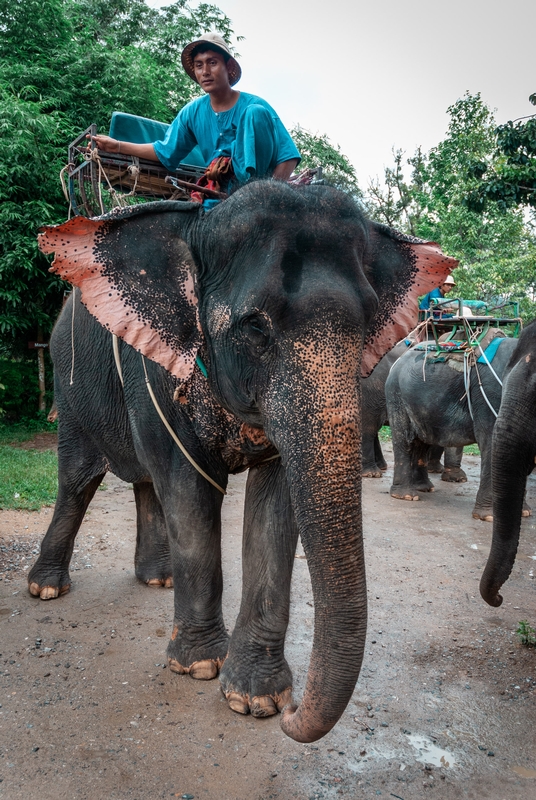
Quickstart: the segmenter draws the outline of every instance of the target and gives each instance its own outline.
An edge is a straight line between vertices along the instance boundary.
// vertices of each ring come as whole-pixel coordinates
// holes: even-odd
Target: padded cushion
[[[170,125],[150,119],[122,112],[113,112],[108,135],[117,140],[140,144],[147,144],[164,139]],[[197,145],[181,163],[194,166],[205,167],[203,157]]]

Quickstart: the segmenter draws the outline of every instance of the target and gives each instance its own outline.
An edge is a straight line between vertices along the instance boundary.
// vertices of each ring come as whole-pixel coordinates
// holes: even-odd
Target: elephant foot
[[[392,498],[410,501],[418,501],[420,498],[417,490],[412,487],[396,486],[393,485],[390,490],[390,494]]]
[[[48,585],[42,586],[33,580],[32,582],[29,582],[29,591],[32,596],[38,597],[42,600],[47,600],[54,599],[69,592],[71,584],[70,583],[59,587]]]
[[[179,626],[175,624],[167,650],[168,664],[171,671],[181,675],[188,674],[196,680],[211,680],[216,678],[227,656],[229,638],[225,630],[219,628],[211,633],[205,630],[185,632],[183,624],[181,628],[181,633],[179,637]],[[201,643],[197,644],[193,643],[196,639]]]
[[[135,573],[136,577],[140,582],[150,586],[162,586],[166,588],[173,588],[173,583],[172,570],[169,560],[160,562],[156,559],[150,560],[145,560],[135,562]]]
[[[71,585],[71,581],[68,570],[63,568],[56,569],[52,569],[40,563],[39,558],[30,571],[28,578],[28,587],[30,594],[43,600],[49,600],[54,599],[67,593],[70,589]]]
[[[382,473],[381,468],[374,465],[375,466],[363,467],[362,472],[362,478],[382,478]]]
[[[428,462],[427,469],[429,473],[439,474],[443,474],[444,468],[440,460],[433,460]]]
[[[280,694],[251,697],[247,694],[243,695],[235,691],[230,691],[226,692],[222,686],[222,691],[228,702],[229,707],[234,711],[241,714],[246,715],[250,713],[253,717],[262,718],[272,716],[282,711],[285,706],[292,702],[292,688],[290,687],[285,690]]]
[[[173,588],[173,578],[174,577],[170,576],[166,578],[154,578],[146,579],[145,582],[148,586],[162,587],[167,588]]]
[[[283,654],[283,642],[276,649],[272,637],[271,646],[263,644],[256,638],[254,642],[248,635],[233,635],[230,645],[229,654],[222,668],[220,675],[221,688],[231,709],[237,713],[248,714],[260,718],[271,716],[282,711],[285,706],[292,702],[292,673]]]
[[[455,482],[453,483],[467,482],[467,476],[463,469],[459,468],[451,468],[445,467],[442,474],[441,480],[447,482]]]
[[[472,512],[472,517],[475,519],[479,519],[483,521],[489,522],[493,522],[493,513],[491,507],[478,507],[480,508],[475,507]]]
[[[182,665],[175,659],[168,657],[168,664],[171,671],[180,674],[189,674],[193,679],[200,680],[211,680],[217,677],[223,663],[222,659],[205,659],[193,663],[188,667]]]

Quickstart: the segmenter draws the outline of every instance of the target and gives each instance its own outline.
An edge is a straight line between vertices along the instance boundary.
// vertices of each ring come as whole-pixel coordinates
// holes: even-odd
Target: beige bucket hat
[[[447,276],[443,282],[443,284],[446,284],[455,286],[456,284],[455,280],[454,279],[450,274],[449,276]]]
[[[196,82],[192,53],[199,44],[210,44],[216,52],[220,52],[230,57],[227,63],[229,74],[229,80],[231,86],[235,85],[241,78],[241,68],[229,49],[228,45],[222,37],[216,32],[210,32],[204,34],[198,39],[188,44],[182,52],[181,57],[182,64],[188,76]]]

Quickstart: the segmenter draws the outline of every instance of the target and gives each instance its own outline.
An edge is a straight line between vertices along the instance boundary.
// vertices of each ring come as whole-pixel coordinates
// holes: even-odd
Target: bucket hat
[[[199,44],[209,44],[216,52],[220,52],[230,57],[227,64],[229,75],[229,81],[231,86],[235,85],[240,79],[241,75],[241,68],[229,49],[228,45],[223,38],[217,32],[211,32],[202,34],[200,38],[188,44],[182,52],[181,57],[182,64],[189,77],[196,81],[193,59],[192,53]]]
[[[455,286],[457,284],[456,283],[452,276],[450,275],[444,279],[443,284],[446,284]]]

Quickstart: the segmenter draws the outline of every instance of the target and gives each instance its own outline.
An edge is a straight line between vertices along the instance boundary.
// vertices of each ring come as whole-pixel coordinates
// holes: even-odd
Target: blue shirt
[[[432,290],[424,296],[419,305],[419,310],[428,310],[430,307],[430,300],[435,298],[442,299],[444,297],[439,287]]]
[[[295,158],[299,159],[300,155],[290,135],[275,112],[267,102],[257,96],[241,92],[234,106],[229,110],[217,113],[213,111],[208,94],[194,100],[187,104],[179,113],[168,129],[164,140],[153,143],[156,155],[161,163],[170,171],[177,169],[178,165],[191,151],[198,144],[207,167],[214,158],[221,156],[233,156],[233,147],[235,142],[237,127],[248,105],[255,104],[263,106],[270,114],[274,124],[276,139],[272,171],[278,164]]]

